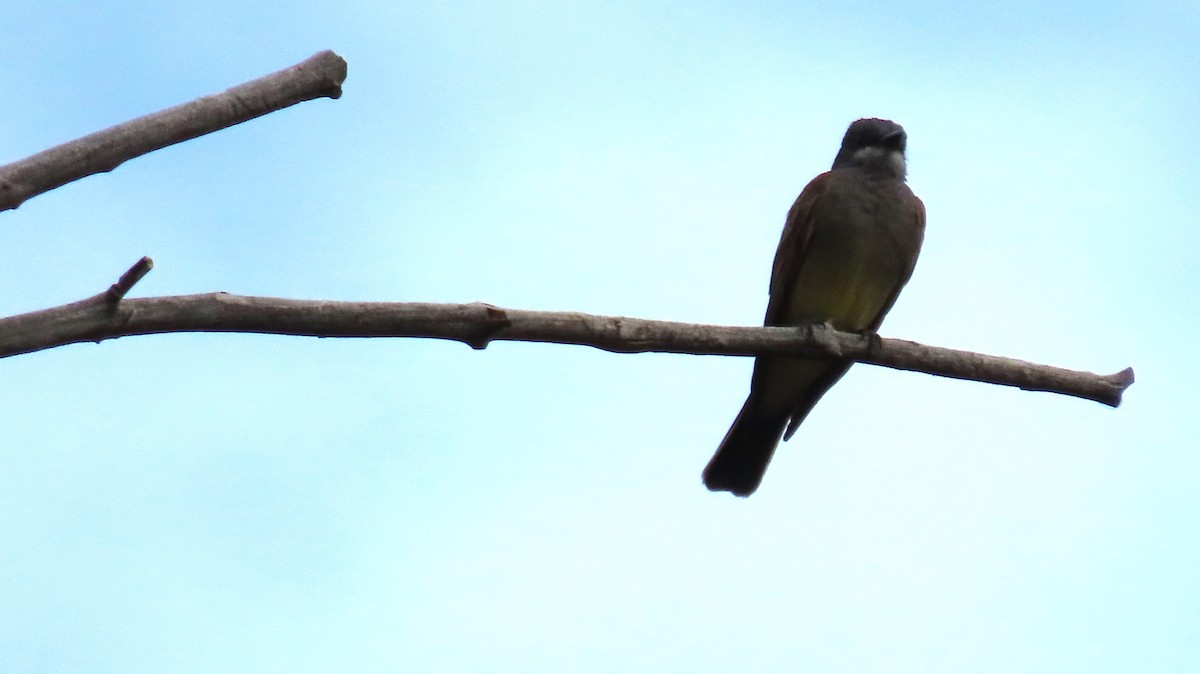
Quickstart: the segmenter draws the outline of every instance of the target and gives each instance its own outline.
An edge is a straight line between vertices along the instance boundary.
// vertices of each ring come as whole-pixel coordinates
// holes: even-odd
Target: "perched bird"
[[[906,184],[906,133],[900,125],[884,119],[860,119],[849,125],[831,170],[816,177],[805,187],[789,211],[773,265],[765,326],[788,326],[820,322],[843,332],[875,333],[913,271],[923,239],[925,220],[925,207]],[[757,489],[779,441],[789,439],[820,398],[849,370],[850,362],[821,358],[763,355],[756,358],[749,397],[702,474],[709,490],[730,492],[745,498]]]

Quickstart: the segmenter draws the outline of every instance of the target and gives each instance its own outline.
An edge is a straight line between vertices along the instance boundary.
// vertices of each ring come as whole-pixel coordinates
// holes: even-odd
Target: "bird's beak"
[[[906,140],[906,133],[903,129],[899,129],[888,134],[881,139],[881,144],[886,146],[893,147],[901,151],[905,150]]]

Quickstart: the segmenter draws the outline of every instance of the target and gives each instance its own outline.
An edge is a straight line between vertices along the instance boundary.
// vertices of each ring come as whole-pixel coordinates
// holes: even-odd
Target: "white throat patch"
[[[852,163],[859,166],[877,168],[881,168],[893,174],[898,178],[903,179],[906,175],[906,161],[903,154],[899,151],[875,147],[866,147],[856,151],[852,158]]]

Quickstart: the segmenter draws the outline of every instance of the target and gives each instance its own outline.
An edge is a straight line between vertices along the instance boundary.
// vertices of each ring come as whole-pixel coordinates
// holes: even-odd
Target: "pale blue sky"
[[[142,254],[157,264],[134,296],[215,291],[304,298],[459,301],[731,324],[760,322],[773,250],[787,209],[806,181],[829,166],[846,125],[862,115],[894,118],[910,131],[910,182],[929,209],[927,241],[915,274],[882,334],[1102,372],[1134,366],[1139,377],[1122,408],[858,365],[823,401],[775,460],[759,493],[747,501],[705,491],[698,475],[748,392],[750,359],[608,354],[578,347],[497,343],[485,351],[424,340],[325,340],[243,335],[154,335],[0,360],[0,672],[729,672],[1180,672],[1200,670],[1200,445],[1197,439],[1200,126],[1200,10],[1188,3],[854,3],[308,3],[77,3],[15,0],[0,19],[0,162],[262,75],[331,48],[350,62],[342,100],[311,102],[126,164],[0,213],[4,315],[70,302],[102,290]]]

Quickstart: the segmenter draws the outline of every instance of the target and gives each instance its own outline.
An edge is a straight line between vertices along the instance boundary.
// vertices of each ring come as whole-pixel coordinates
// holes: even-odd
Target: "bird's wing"
[[[825,172],[813,179],[802,191],[789,211],[776,253],[772,270],[769,292],[770,296],[764,324],[768,326],[780,325],[781,315],[789,303],[789,295],[795,285],[791,281],[797,278],[801,267],[807,258],[808,246],[815,228],[814,205],[828,189],[834,172]]]
[[[904,251],[908,258],[908,263],[901,277],[888,298],[868,327],[869,332],[877,332],[884,318],[896,301],[899,294],[912,276],[923,240],[926,218],[925,208],[922,201],[912,193],[906,185],[899,186],[911,206],[911,213],[905,222],[899,223],[902,230],[893,233],[897,249]],[[913,230],[918,234],[915,238],[911,236]]]

